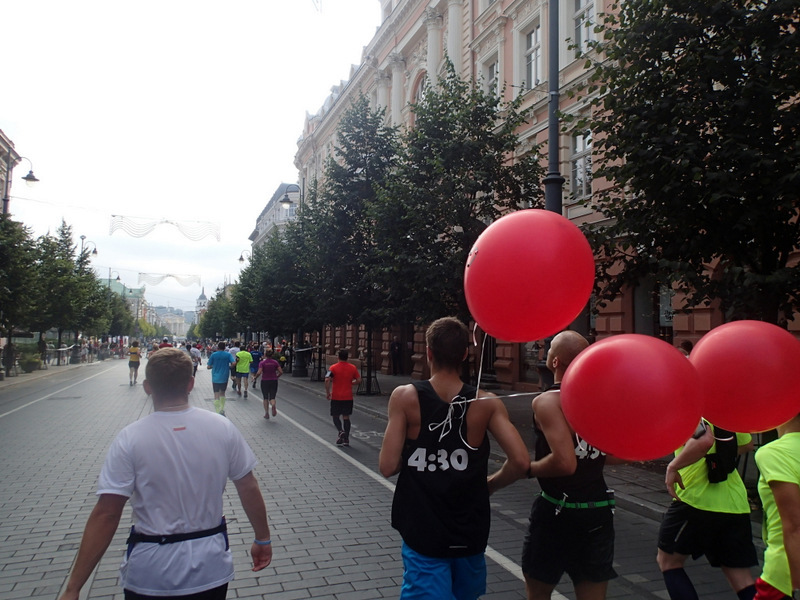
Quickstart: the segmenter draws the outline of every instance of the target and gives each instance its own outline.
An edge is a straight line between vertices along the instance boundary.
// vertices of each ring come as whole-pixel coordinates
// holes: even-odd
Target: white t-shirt
[[[124,428],[111,444],[99,478],[97,494],[115,494],[130,498],[136,532],[149,535],[184,533],[214,528],[222,522],[223,494],[228,479],[236,481],[251,472],[258,462],[241,434],[226,418],[212,412],[193,407],[181,412],[157,411]],[[220,586],[233,579],[233,560],[222,533],[212,536],[170,544],[138,543],[120,567],[122,587],[144,595],[173,596],[191,594]]]

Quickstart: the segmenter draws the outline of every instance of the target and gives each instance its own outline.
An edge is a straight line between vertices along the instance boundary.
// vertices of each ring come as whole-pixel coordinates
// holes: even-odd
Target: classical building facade
[[[361,64],[352,66],[349,79],[334,86],[329,97],[315,115],[307,114],[295,158],[301,189],[322,177],[326,159],[334,153],[337,126],[354,98],[363,93],[375,108],[385,108],[387,122],[404,127],[414,126],[410,106],[444,69],[448,57],[461,77],[502,94],[507,102],[521,92],[524,108],[531,110],[531,118],[519,132],[520,144],[516,156],[524,155],[541,145],[540,152],[547,153],[549,88],[548,75],[550,30],[549,0],[381,0],[382,21],[374,37],[363,50]],[[721,321],[713,309],[697,310],[689,314],[674,314],[672,293],[645,280],[593,315],[587,310],[572,324],[572,328],[598,338],[620,333],[638,333],[660,337],[671,343],[686,339],[694,341]],[[576,46],[584,49],[593,38],[597,15],[611,8],[605,0],[559,0],[558,43],[559,80],[559,111],[576,116],[590,109],[587,102],[568,93],[583,83],[588,75],[584,59],[577,59]],[[562,214],[578,224],[599,218],[583,205],[600,183],[592,178],[592,132],[583,130],[574,135],[561,132],[558,141],[558,162],[564,180]],[[484,373],[503,387],[535,391],[542,383],[544,344],[541,340],[522,345],[490,340],[482,360],[473,356],[474,371],[482,361]],[[382,333],[372,346],[382,349],[372,362],[389,373],[389,345],[395,334],[409,351],[404,370],[422,378],[425,374],[423,333],[406,324]],[[330,356],[340,347],[348,347],[356,357],[365,346],[364,333],[350,327],[327,331],[320,342]]]
[[[278,231],[285,227],[287,223],[294,219],[302,196],[302,191],[299,185],[293,184],[281,183],[265,206],[257,219],[256,226],[249,238],[254,249],[264,244],[267,239],[277,230]]]

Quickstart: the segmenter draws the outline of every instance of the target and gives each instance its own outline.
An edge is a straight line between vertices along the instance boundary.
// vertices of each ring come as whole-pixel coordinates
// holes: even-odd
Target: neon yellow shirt
[[[750,514],[750,509],[746,490],[737,469],[730,473],[725,481],[717,483],[710,483],[708,479],[708,470],[704,458],[679,470],[685,489],[676,488],[676,492],[680,500],[698,509],[713,512],[737,514]],[[749,434],[736,433],[737,445],[741,446],[749,443],[753,437]],[[709,451],[709,454],[716,451],[716,441]],[[676,456],[682,451],[682,447],[675,452]]]
[[[800,485],[800,432],[786,433],[778,439],[763,446],[756,452],[755,458],[760,474],[758,485],[758,491],[762,501],[764,513],[762,529],[762,538],[766,545],[763,570],[761,578],[765,581],[788,596],[792,594],[791,577],[784,542],[782,524],[772,492],[768,482],[790,482]]]
[[[235,355],[238,360],[236,364],[236,373],[249,373],[249,368],[252,361],[252,356],[249,351],[242,350]]]

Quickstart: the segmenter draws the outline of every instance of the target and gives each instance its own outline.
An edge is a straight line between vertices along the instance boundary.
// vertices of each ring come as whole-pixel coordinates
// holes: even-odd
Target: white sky
[[[30,159],[40,183],[29,189],[21,179],[30,167],[23,159],[14,171],[10,213],[33,230],[34,237],[57,229],[63,217],[72,227],[76,244],[82,234],[98,248],[92,262],[99,277],[120,276],[123,284],[139,288],[138,273],[199,275],[209,299],[224,279],[237,279],[241,266],[237,259],[250,245],[248,237],[266,203],[281,182],[297,182],[293,161],[306,112],[316,114],[334,85],[349,77],[351,64],[359,64],[363,47],[372,39],[380,21],[380,0],[145,0],[124,3],[116,0],[0,0],[3,56],[0,84],[0,127],[13,142],[19,154]],[[110,234],[111,214],[142,218],[146,221],[210,221],[221,225],[221,242],[210,236],[196,243],[183,236],[173,225],[161,224],[147,237],[135,238],[120,230]],[[170,278],[158,285],[147,285],[146,298],[151,302],[193,311],[201,286],[183,287]]]

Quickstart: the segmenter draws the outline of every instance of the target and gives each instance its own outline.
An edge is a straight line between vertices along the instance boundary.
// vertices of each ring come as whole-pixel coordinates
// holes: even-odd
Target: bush
[[[41,360],[38,354],[29,354],[22,354],[19,360],[20,366],[25,373],[30,373],[39,368],[41,363]]]

